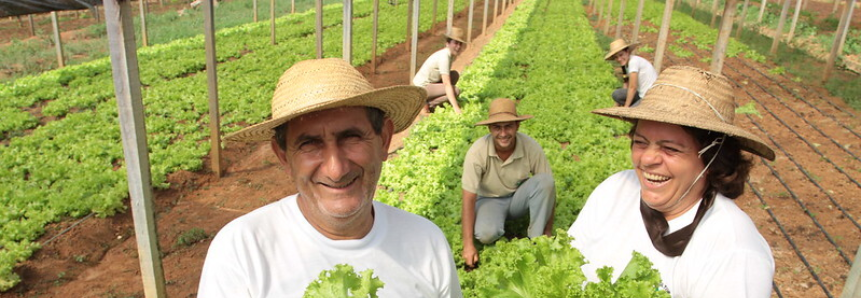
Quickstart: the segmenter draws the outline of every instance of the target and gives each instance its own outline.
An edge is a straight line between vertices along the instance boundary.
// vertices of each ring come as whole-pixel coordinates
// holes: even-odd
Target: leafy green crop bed
[[[106,217],[122,210],[128,191],[109,59],[107,58],[17,80],[11,84],[0,85],[0,134],[33,128],[30,134],[7,138],[8,144],[0,147],[0,203],[0,260],[0,291],[9,289],[21,280],[12,271],[15,264],[28,258],[40,245],[32,241],[44,233],[44,225],[66,216],[81,216],[91,213]],[[203,36],[142,49],[138,52],[148,135],[153,185],[166,188],[166,174],[179,170],[199,170],[202,166],[202,157],[209,153],[208,109]],[[253,23],[218,31],[217,38],[220,109],[225,132],[236,131],[241,123],[256,123],[269,116],[270,96],[277,78],[294,62],[315,57],[314,14],[310,12],[286,16],[277,20],[277,46],[270,45],[268,22]],[[354,65],[370,62],[372,1],[355,1],[353,25]],[[405,40],[406,6],[380,5],[378,48],[383,50]],[[324,7],[324,52],[327,57],[341,57],[341,4]],[[61,117],[42,126],[24,108],[43,105],[43,114]],[[432,0],[425,0],[422,11],[420,30],[430,29]],[[445,19],[446,10],[440,9],[437,18]],[[462,10],[466,3],[459,3],[454,9]]]

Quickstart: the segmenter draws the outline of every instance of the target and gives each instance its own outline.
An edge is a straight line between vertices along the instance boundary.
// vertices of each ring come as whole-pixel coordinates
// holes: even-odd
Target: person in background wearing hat
[[[461,52],[465,48],[464,31],[460,28],[456,27],[452,27],[451,32],[445,35],[445,47],[429,56],[413,78],[413,85],[425,88],[427,92],[426,105],[423,109],[424,112],[431,112],[435,107],[444,103],[449,102],[456,113],[461,113],[460,107],[457,101],[460,91],[456,86],[459,78],[459,72],[450,69],[453,61]]]
[[[639,106],[631,108],[616,107],[594,110],[596,114],[630,121],[634,124],[630,131],[632,169],[614,174],[599,185],[590,196],[568,233],[574,238],[572,245],[579,249],[588,262],[582,269],[590,280],[598,281],[595,270],[604,266],[613,266],[613,281],[619,277],[635,250],[648,257],[660,273],[666,290],[674,297],[720,298],[731,297],[771,297],[774,263],[770,247],[747,214],[732,201],[742,194],[753,163],[742,151],[746,151],[770,160],[775,158],[774,151],[758,137],[733,124],[735,103],[732,85],[725,76],[690,67],[671,67],[663,72]]]
[[[530,238],[551,234],[556,194],[551,168],[541,146],[532,138],[518,131],[521,122],[533,117],[529,115],[517,115],[514,100],[499,97],[490,104],[488,119],[477,123],[488,127],[490,133],[476,140],[467,152],[463,166],[462,181],[462,234],[464,246],[462,254],[468,266],[473,267],[479,260],[478,252],[473,241],[473,237],[484,244],[491,244],[504,235],[504,225],[507,218],[517,218],[528,214],[530,221],[527,234]]]
[[[611,95],[617,106],[628,107],[637,104],[640,99],[643,98],[656,79],[658,75],[654,67],[650,62],[643,58],[632,53],[637,44],[628,44],[624,39],[616,39],[610,45],[610,49],[607,55],[605,55],[605,60],[613,60],[619,63],[621,67],[623,75],[623,88],[616,89]]]
[[[246,142],[267,141],[286,171],[284,176],[270,178],[292,180],[299,193],[262,207],[232,221],[219,231],[210,245],[201,276],[198,297],[301,297],[309,284],[325,270],[332,270],[336,264],[349,264],[358,272],[370,269],[385,285],[378,292],[380,297],[462,297],[450,246],[439,228],[426,219],[372,200],[392,135],[407,128],[418,113],[425,97],[425,90],[412,86],[398,86],[376,89],[357,71],[342,59],[331,59],[299,61],[280,77],[272,101],[272,119],[249,127],[227,136],[225,140]]]

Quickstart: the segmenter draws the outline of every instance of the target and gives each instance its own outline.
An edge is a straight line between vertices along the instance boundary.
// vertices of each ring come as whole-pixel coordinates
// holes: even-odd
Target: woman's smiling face
[[[689,209],[702,198],[706,187],[705,175],[697,181],[696,177],[704,170],[704,164],[697,154],[701,146],[685,129],[678,125],[644,120],[639,120],[632,138],[632,148],[631,156],[633,165],[641,185],[641,197],[648,206],[663,213],[667,220],[677,217]]]

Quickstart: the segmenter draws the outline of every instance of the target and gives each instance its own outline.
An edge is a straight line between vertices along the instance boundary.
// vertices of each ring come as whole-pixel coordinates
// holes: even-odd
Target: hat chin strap
[[[674,207],[678,205],[685,196],[687,196],[693,187],[702,177],[716,158],[721,149],[722,149],[723,141],[727,134],[723,134],[723,135],[713,140],[710,144],[698,151],[698,157],[700,157],[709,149],[717,145],[718,147],[717,151],[711,158],[702,171],[698,174],[696,178],[686,190],[676,201],[672,206]]]

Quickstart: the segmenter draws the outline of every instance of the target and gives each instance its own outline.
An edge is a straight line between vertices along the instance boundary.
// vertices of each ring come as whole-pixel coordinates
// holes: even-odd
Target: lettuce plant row
[[[0,291],[6,291],[21,280],[12,270],[16,264],[28,258],[40,245],[33,241],[44,233],[44,226],[63,217],[95,213],[99,216],[109,216],[124,209],[123,200],[129,196],[109,60],[105,58],[91,62],[20,79],[10,84],[0,85],[0,115],[3,119],[0,134],[33,127],[27,135],[10,136],[0,148],[0,203],[7,208],[0,208]],[[139,50],[139,58],[153,186],[165,188],[167,174],[180,170],[200,170],[203,157],[209,152],[208,107],[203,37],[199,36]],[[269,103],[276,80],[284,70],[297,61],[313,58],[315,54],[314,11],[277,18],[277,46],[270,45],[268,22],[253,23],[221,30],[216,33],[219,67],[219,91],[223,130],[227,132],[238,130],[242,123],[256,123],[269,116]],[[382,51],[405,40],[407,5],[380,5],[378,48]],[[341,57],[341,3],[324,7],[324,52],[326,57]],[[372,0],[354,2],[354,49],[370,49]],[[56,115],[60,118],[41,125],[23,108],[40,105],[46,115]],[[420,31],[431,27],[432,0],[422,0]],[[356,50],[352,62],[358,66],[370,60],[370,50]],[[6,128],[13,118],[26,125]],[[439,9],[437,19],[445,20],[446,9]],[[462,10],[466,4],[458,3],[455,10]]]

